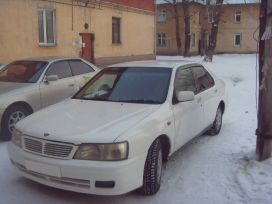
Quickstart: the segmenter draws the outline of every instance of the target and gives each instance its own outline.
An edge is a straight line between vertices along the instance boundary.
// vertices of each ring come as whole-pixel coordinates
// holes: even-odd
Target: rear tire
[[[211,127],[207,132],[208,135],[214,136],[218,134],[220,132],[222,124],[222,120],[223,112],[221,106],[219,106],[216,113],[215,119]]]
[[[159,191],[160,187],[161,180],[162,166],[162,148],[161,143],[159,139],[156,139],[152,144],[148,152],[148,153],[145,164],[143,180],[143,185],[140,190],[142,194],[147,195],[153,195]]]
[[[14,127],[14,125],[22,119],[31,114],[31,110],[30,112],[26,107],[22,106],[15,105],[7,109],[4,114],[1,126],[2,131],[1,134],[1,140],[8,141],[11,139],[11,132]]]

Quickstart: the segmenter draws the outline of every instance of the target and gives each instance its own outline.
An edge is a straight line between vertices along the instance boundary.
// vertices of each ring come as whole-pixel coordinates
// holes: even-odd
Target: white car
[[[10,140],[12,130],[17,122],[30,114],[48,106],[54,104],[72,96],[93,76],[101,70],[92,64],[80,58],[68,57],[43,57],[41,58],[34,58],[14,61],[0,70],[0,140]]]
[[[162,162],[191,139],[206,132],[211,135],[215,135],[219,133],[226,104],[225,87],[224,83],[201,65],[185,62],[172,62],[144,61],[119,64],[104,69],[92,78],[74,97],[33,114],[16,124],[11,141],[8,148],[10,159],[15,167],[23,176],[40,183],[50,186],[71,191],[102,195],[117,195],[126,193],[139,188],[144,195],[153,195],[160,189]]]

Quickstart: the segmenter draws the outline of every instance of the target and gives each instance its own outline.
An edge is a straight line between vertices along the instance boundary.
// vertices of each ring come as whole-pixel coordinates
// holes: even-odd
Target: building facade
[[[84,0],[0,0],[0,63],[8,63],[13,60],[31,57],[42,56],[80,56],[99,65],[105,65],[129,60],[152,59],[155,57],[155,7],[154,0],[147,0],[143,1],[133,0],[108,0],[110,1]]]
[[[253,53],[257,52],[257,41],[254,39],[258,38],[259,14],[259,4],[253,3],[249,4],[225,4],[223,7],[223,11],[219,25],[217,40],[216,53]],[[213,20],[213,11],[209,9],[204,5],[196,2],[191,2],[189,5],[190,27],[190,38],[191,36],[190,51],[190,55],[201,54],[203,47],[208,46],[209,38],[211,30],[211,24]],[[174,15],[173,5],[165,3],[165,4],[157,4],[157,54],[166,55],[177,55],[175,18]],[[184,14],[181,2],[178,6],[179,25],[180,29],[179,31],[182,44],[182,53],[184,50],[184,41],[185,37],[184,30]]]

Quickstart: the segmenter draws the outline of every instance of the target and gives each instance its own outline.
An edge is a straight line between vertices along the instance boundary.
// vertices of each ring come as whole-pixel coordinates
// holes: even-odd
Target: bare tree
[[[215,5],[212,6],[213,16],[212,22],[211,35],[210,37],[208,49],[204,58],[204,61],[210,61],[210,63],[213,59],[214,52],[216,47],[217,37],[218,29],[220,21],[220,18],[223,11],[223,6],[224,0],[216,0],[216,1]]]
[[[200,52],[201,56],[205,55],[205,52],[206,54],[208,48],[207,35],[209,32],[209,12],[210,4],[211,0],[206,0],[205,8],[201,13],[200,15],[202,15],[201,24],[201,35]]]
[[[180,54],[181,54],[182,50],[181,47],[182,43],[181,45],[180,29],[179,11],[178,6],[178,2],[179,4],[178,0],[163,0],[166,2],[172,5],[174,13],[175,25],[176,41],[177,49],[177,53]]]
[[[190,20],[189,3],[193,0],[163,0],[166,2],[172,5],[173,7],[175,23],[176,33],[176,40],[178,52],[178,54],[182,54],[181,43],[180,24],[179,5],[181,4],[183,9],[184,17],[184,26],[185,24],[184,31],[185,39],[184,46],[184,50],[183,54],[184,56],[188,56],[189,55],[190,47],[190,42],[191,38],[190,33]]]
[[[189,55],[190,49],[191,36],[190,33],[190,15],[189,6],[190,0],[182,0],[182,4],[184,16],[184,22],[185,28],[184,26],[185,35],[184,52],[185,53],[183,53],[185,57]]]

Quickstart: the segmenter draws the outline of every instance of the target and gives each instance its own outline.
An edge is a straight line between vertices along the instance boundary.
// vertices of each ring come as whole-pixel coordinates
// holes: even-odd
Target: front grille
[[[56,158],[59,158],[68,159],[72,157],[74,152],[74,148],[75,146],[71,144],[67,144],[45,140],[33,138],[32,137],[24,136],[24,140],[23,138],[24,144],[24,149],[27,151],[44,156]]]
[[[52,156],[63,157],[68,157],[73,147],[71,146],[55,144],[50,143],[46,143],[44,147],[44,154]]]
[[[39,141],[31,139],[25,138],[24,142],[25,146],[26,149],[30,151],[42,154],[42,151],[43,145],[41,141]]]

